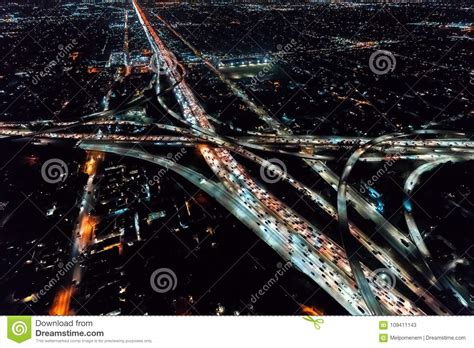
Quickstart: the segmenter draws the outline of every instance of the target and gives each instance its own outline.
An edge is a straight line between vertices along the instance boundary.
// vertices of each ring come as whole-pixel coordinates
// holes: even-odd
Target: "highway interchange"
[[[285,261],[289,261],[327,292],[352,315],[386,314],[393,315],[456,314],[437,297],[441,289],[451,291],[461,306],[472,312],[472,303],[466,300],[467,293],[460,285],[442,281],[418,229],[410,208],[410,195],[423,174],[446,162],[458,162],[472,160],[474,155],[474,141],[464,134],[454,134],[441,138],[388,137],[379,142],[369,138],[330,136],[295,136],[279,125],[273,134],[243,134],[236,136],[225,136],[218,133],[212,122],[184,79],[184,68],[158,35],[150,23],[146,14],[137,2],[133,0],[133,6],[153,50],[157,82],[154,86],[157,101],[179,125],[146,124],[136,121],[125,121],[112,119],[116,110],[108,110],[84,117],[79,121],[63,122],[47,121],[31,123],[0,122],[0,138],[32,138],[45,141],[72,140],[80,149],[126,156],[150,162],[171,170],[197,186],[211,196],[277,252]],[[357,161],[384,161],[394,156],[398,159],[429,161],[411,173],[405,183],[406,198],[404,205],[408,234],[394,226],[347,181],[350,171]],[[271,173],[303,195],[330,218],[339,223],[343,244],[340,245],[257,182],[243,165],[237,161],[235,155],[248,159]],[[328,198],[299,181],[283,168],[251,151],[256,150],[273,155],[278,154],[298,157],[338,193],[337,206],[332,205]],[[146,143],[152,146],[192,146],[197,148],[216,178],[211,179],[164,156],[152,154],[129,146],[135,143]],[[411,292],[410,296],[404,295],[398,286],[388,286],[379,280],[377,271],[358,258],[354,259],[359,249],[367,250],[383,267],[384,271]],[[373,221],[390,248],[382,247],[372,240],[370,232],[365,232],[347,217],[347,204],[364,218]],[[174,135],[138,134],[115,134],[104,132],[88,132],[84,129],[106,129],[111,126],[140,127],[144,129],[163,130]],[[336,158],[335,151],[346,152],[349,148],[353,154],[349,159],[342,178],[329,168],[325,162]],[[161,96],[168,92],[173,94],[180,107],[181,113],[169,110]],[[139,97],[128,103],[121,111],[125,112],[141,105],[147,98]],[[160,79],[164,75],[170,82],[170,88],[160,92]],[[364,154],[370,146],[385,155]],[[350,238],[353,244],[346,242]]]

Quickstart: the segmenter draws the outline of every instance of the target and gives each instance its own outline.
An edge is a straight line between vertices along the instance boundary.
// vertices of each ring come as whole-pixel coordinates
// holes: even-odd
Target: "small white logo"
[[[64,182],[67,178],[69,171],[67,166],[65,162],[60,159],[54,158],[49,160],[44,163],[41,169],[41,175],[44,181],[50,184],[56,184],[60,182]]]
[[[260,168],[260,175],[263,181],[270,184],[276,183],[286,176],[287,172],[287,168],[283,161],[273,158],[265,162]]]
[[[12,324],[11,329],[12,334],[16,336],[21,336],[27,334],[28,330],[28,327],[26,323],[22,321],[17,321]]]
[[[388,291],[389,291],[395,288],[396,284],[396,278],[392,271],[386,268],[379,268],[371,273],[369,277],[369,281],[371,281],[377,286]]]
[[[155,270],[150,277],[150,284],[153,290],[158,293],[165,293],[172,290],[175,290],[177,286],[177,277],[174,271],[168,268],[160,268]]]
[[[369,61],[369,66],[371,71],[375,74],[380,75],[384,75],[390,73],[394,71],[396,66],[396,59],[392,52],[385,50],[377,50],[371,54]]]

